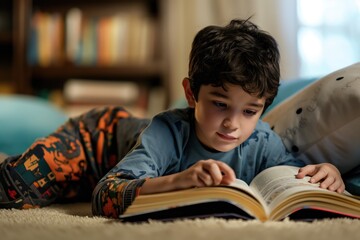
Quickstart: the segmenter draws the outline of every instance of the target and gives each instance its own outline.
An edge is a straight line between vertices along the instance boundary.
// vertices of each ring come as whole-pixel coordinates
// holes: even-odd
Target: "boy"
[[[47,205],[54,201],[70,199],[82,200],[88,198],[92,190],[93,214],[117,218],[132,202],[137,195],[196,187],[229,184],[236,178],[240,178],[249,183],[260,171],[271,166],[283,164],[303,166],[302,162],[293,158],[286,150],[279,137],[269,129],[268,125],[259,120],[262,113],[271,103],[277,92],[279,81],[279,54],[275,40],[249,21],[233,20],[226,27],[210,26],[203,29],[195,36],[190,56],[189,77],[183,80],[183,87],[189,108],[169,110],[156,116],[151,120],[132,118],[123,108],[105,108],[91,111],[75,119],[71,119],[54,133],[44,139],[40,139],[21,156],[9,158],[2,164],[0,175],[0,206],[23,208]],[[321,181],[321,187],[341,193],[345,188],[338,170],[329,163],[302,167],[297,175],[298,179],[310,174],[312,183]]]

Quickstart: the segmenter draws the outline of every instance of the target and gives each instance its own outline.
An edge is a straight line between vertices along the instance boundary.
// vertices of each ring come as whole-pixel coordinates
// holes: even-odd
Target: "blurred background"
[[[183,98],[181,82],[187,75],[188,57],[193,38],[200,29],[210,24],[224,25],[234,18],[249,18],[261,28],[273,35],[278,42],[281,54],[281,77],[285,82],[297,79],[319,77],[360,60],[360,0],[169,0],[24,0],[0,0],[0,96],[33,96],[41,98],[54,104],[69,116],[75,116],[93,107],[104,105],[124,105],[136,115],[150,117],[159,112],[172,106]]]

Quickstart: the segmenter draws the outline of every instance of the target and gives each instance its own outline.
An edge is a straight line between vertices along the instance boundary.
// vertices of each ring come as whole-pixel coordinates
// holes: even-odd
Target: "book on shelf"
[[[360,218],[360,198],[347,192],[341,194],[320,188],[318,184],[313,184],[309,182],[310,176],[299,180],[295,177],[299,168],[291,166],[276,166],[267,169],[258,174],[249,185],[243,181],[238,179],[230,185],[194,188],[169,192],[137,196],[134,201],[119,218],[124,221],[134,222],[141,221],[146,221],[149,219],[166,220],[170,220],[182,218],[194,218],[217,217],[228,218],[257,219],[263,222],[270,220],[275,221],[279,221],[286,218],[304,220],[310,220],[331,217],[341,217]]]
[[[140,117],[145,115],[147,96],[139,85],[133,82],[127,81],[109,81],[97,80],[75,79],[69,79],[64,85],[64,100],[66,104],[65,110],[69,116],[75,116],[97,107],[108,106],[122,106],[135,115]]]
[[[65,99],[70,102],[79,103],[110,103],[127,104],[135,102],[139,97],[140,93],[140,89],[137,83],[126,81],[111,81],[97,80],[75,79],[68,79],[64,85],[64,91]]]
[[[66,29],[65,34],[65,40],[66,38],[65,45],[66,57],[70,62],[74,62],[78,61],[81,43],[82,25],[83,20],[83,16],[82,11],[78,8],[72,8],[67,11],[65,18],[65,25]],[[87,31],[85,37],[91,37],[89,36]],[[93,38],[92,35],[91,38]]]
[[[63,50],[64,44],[63,40],[64,36],[64,28],[63,17],[58,13],[48,13],[40,11],[35,11],[32,16],[31,21],[31,26],[29,32],[29,38],[27,52],[27,60],[30,65],[37,65],[45,67],[51,65],[59,65],[64,57],[62,52]]]

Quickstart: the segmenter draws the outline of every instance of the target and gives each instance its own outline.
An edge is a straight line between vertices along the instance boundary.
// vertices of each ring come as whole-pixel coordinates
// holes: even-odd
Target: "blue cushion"
[[[318,78],[312,78],[310,79],[297,79],[293,80],[281,81],[277,96],[274,98],[273,102],[266,110],[263,115],[264,116],[272,109],[281,102],[283,101],[297,92],[302,89],[309,85],[309,84],[313,82]]]
[[[66,121],[67,117],[64,112],[63,112],[55,106],[46,100],[37,97],[21,95],[0,95],[0,152],[10,155],[20,154],[24,152],[33,142],[37,138],[45,136],[49,134],[55,130]]]

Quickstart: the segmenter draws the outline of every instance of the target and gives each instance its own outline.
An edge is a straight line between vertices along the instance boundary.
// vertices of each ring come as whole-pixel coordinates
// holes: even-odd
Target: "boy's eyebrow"
[[[264,106],[264,104],[258,103],[253,102],[255,103],[251,103],[248,105],[258,108],[263,108]]]
[[[215,96],[223,98],[228,99],[228,96],[219,92],[213,91],[214,92],[210,92],[210,94]],[[264,106],[264,104],[253,102],[249,103],[250,106],[258,108],[263,108]]]

